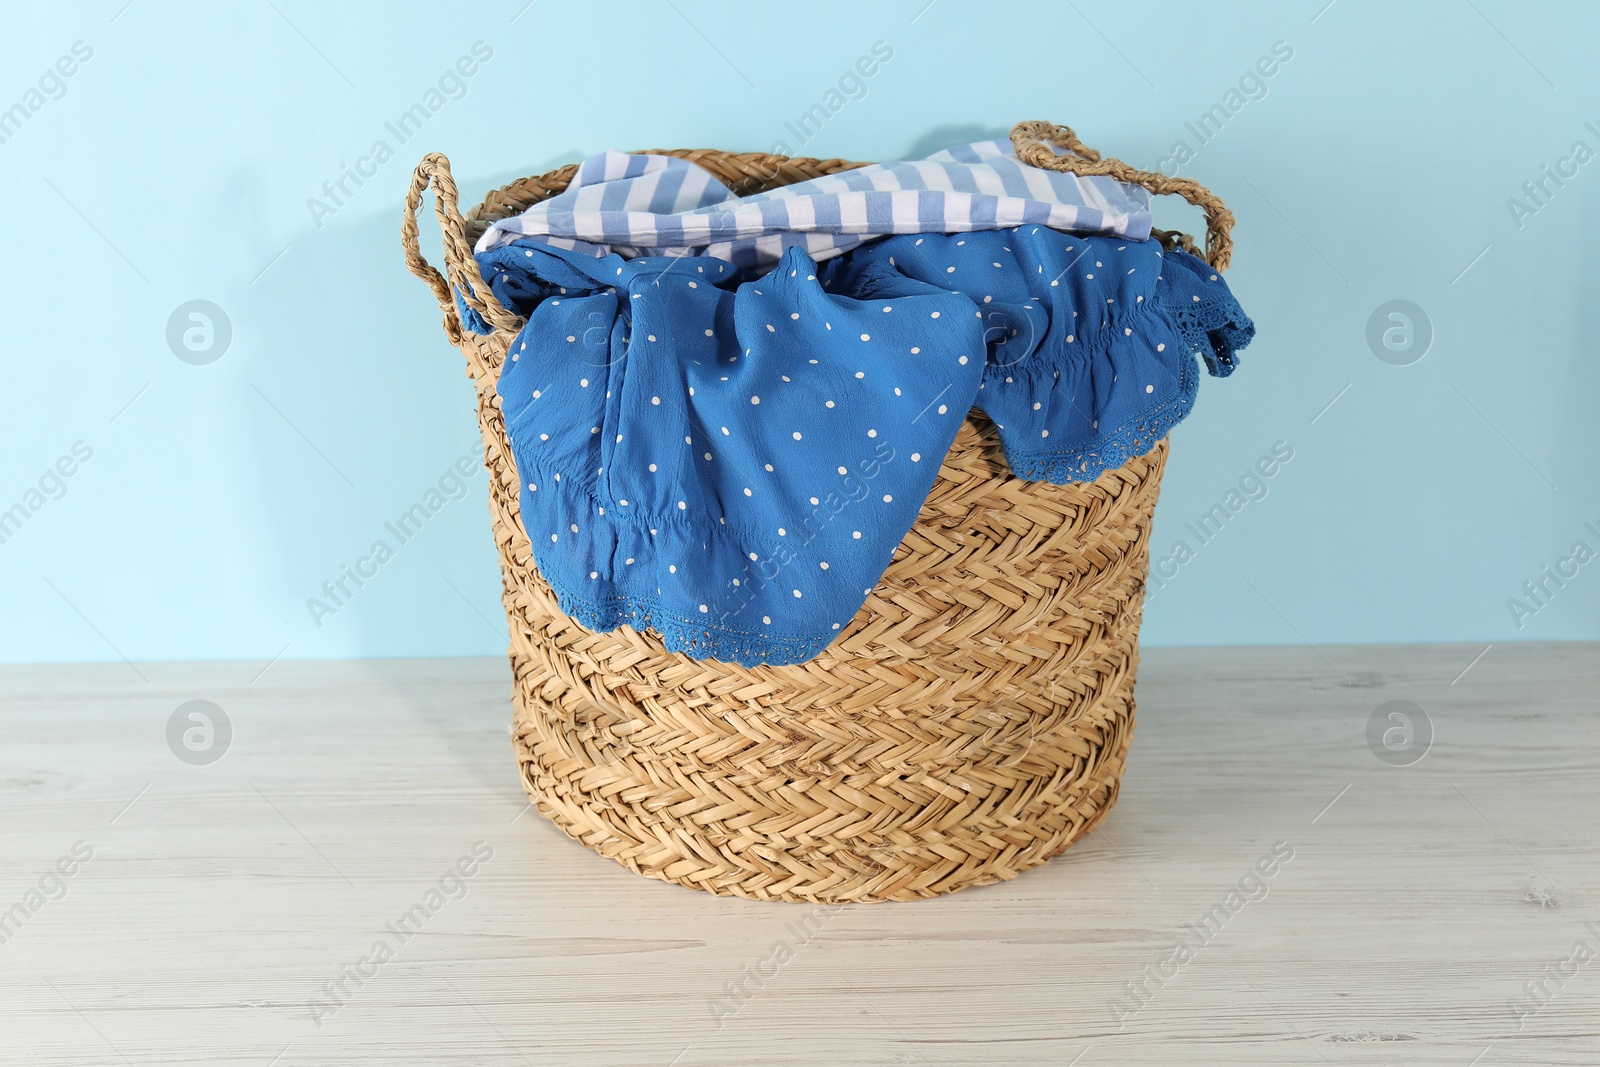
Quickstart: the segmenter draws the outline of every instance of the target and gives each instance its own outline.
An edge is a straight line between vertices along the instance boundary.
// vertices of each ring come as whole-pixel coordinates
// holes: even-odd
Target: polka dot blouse
[[[1218,275],[1194,256],[1117,236],[1081,236],[1033,225],[977,232],[888,236],[818,264],[802,247],[790,247],[773,268],[743,271],[714,256],[620,258],[523,239],[477,256],[500,302],[528,318],[499,374],[498,390],[521,486],[521,515],[539,569],[569,614],[594,631],[653,627],[674,651],[745,664],[802,662],[825,648],[859,609],[918,514],[963,418],[975,407],[992,419],[1015,475],[1061,483],[1090,480],[1155,446],[1194,404],[1201,364],[1224,377],[1255,330]],[[487,330],[463,307],[470,328]]]

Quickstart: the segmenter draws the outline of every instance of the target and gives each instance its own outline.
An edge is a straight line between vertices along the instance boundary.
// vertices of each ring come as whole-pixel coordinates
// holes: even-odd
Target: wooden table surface
[[[1600,645],[1557,645],[1147,650],[1141,671],[1139,723],[1119,804],[1099,830],[1048,865],[1009,882],[920,903],[824,908],[723,899],[639,877],[573,843],[526,806],[508,745],[510,669],[500,660],[57,666],[0,669],[0,1062],[7,1064],[318,1065],[976,1065],[1405,1064],[1479,1067],[1600,1064]],[[213,701],[232,728],[204,733],[167,740],[174,711],[190,700]]]

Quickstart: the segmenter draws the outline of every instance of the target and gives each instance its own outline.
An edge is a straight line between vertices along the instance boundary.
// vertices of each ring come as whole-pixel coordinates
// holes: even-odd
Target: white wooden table
[[[1141,671],[1139,724],[1120,802],[1100,830],[1045,867],[1006,883],[928,902],[826,909],[722,899],[638,877],[572,843],[525,806],[507,741],[509,670],[501,660],[35,667],[0,672],[0,1061],[6,1064],[321,1065],[968,1065],[1243,1064],[1600,1065],[1600,646],[1480,646],[1148,651]],[[180,761],[166,741],[169,717],[191,699],[214,701],[232,724],[225,755],[208,765]],[[1368,719],[1391,700],[1413,701],[1432,723],[1431,749],[1415,763],[1428,731],[1384,718],[1390,747],[1368,745]]]

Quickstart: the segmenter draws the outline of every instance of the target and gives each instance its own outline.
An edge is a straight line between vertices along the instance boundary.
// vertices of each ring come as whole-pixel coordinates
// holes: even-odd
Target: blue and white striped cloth
[[[1084,177],[1032,167],[1017,159],[1010,141],[996,140],[953,147],[923,160],[875,164],[740,198],[700,166],[676,157],[605,152],[582,161],[569,188],[516,216],[496,223],[480,238],[475,250],[482,254],[524,238],[601,257],[613,253],[627,259],[649,256],[713,256],[745,269],[774,266],[788,248],[797,247],[819,262],[885,234],[982,232],[1032,223],[1062,231],[1146,240],[1152,227],[1148,191],[1107,177]]]

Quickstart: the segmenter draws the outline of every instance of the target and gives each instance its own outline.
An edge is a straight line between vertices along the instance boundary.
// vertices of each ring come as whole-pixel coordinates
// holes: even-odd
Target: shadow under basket
[[[1151,518],[1167,453],[1165,439],[1144,441],[1141,454],[1087,484],[1058,485],[1012,476],[990,422],[974,410],[961,428],[925,504],[877,587],[827,650],[802,665],[746,667],[669,652],[653,632],[592,633],[567,616],[536,568],[519,513],[519,487],[496,394],[498,372],[520,320],[495,303],[470,254],[484,228],[566,188],[573,166],[499,188],[463,219],[447,159],[434,153],[418,165],[403,237],[412,269],[433,288],[476,388],[515,679],[512,741],[526,791],[540,812],[577,841],[643,875],[719,894],[761,899],[829,903],[913,900],[1000,881],[1045,862],[1095,826],[1114,804],[1134,723],[1133,697]],[[1026,123],[1018,153],[1037,165],[1111,175],[1201,203],[1212,226],[1210,260],[1220,268],[1228,258],[1226,209],[1085,149],[1065,127]],[[676,149],[742,195],[859,166],[849,162]],[[417,250],[416,211],[430,181],[445,239],[447,280]],[[450,286],[484,295],[469,301],[496,329],[482,337],[461,329]],[[1076,153],[1023,152],[1046,138]],[[1180,235],[1157,233],[1167,244],[1193,245]]]

